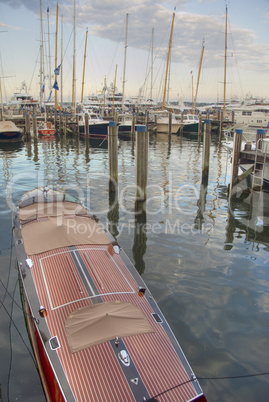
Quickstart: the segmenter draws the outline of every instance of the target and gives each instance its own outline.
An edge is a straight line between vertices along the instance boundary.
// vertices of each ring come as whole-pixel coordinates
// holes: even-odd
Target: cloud
[[[0,27],[6,28],[9,29],[19,30],[22,28],[15,26],[13,26],[6,24],[0,22]]]
[[[174,1],[166,0],[134,0],[130,1],[116,0],[76,0],[76,20],[77,30],[82,32],[89,28],[89,36],[112,41],[116,45],[120,42],[122,47],[124,40],[126,17],[128,12],[128,57],[137,51],[142,50],[148,53],[150,48],[153,28],[154,28],[154,58],[160,61],[166,59],[173,11],[176,5],[172,47],[172,61],[188,69],[194,70],[198,68],[201,51],[202,41],[205,40],[205,47],[203,63],[203,70],[222,67],[224,59],[224,6],[221,15],[206,14],[206,7],[201,9],[203,14],[199,14],[197,6],[195,12],[188,10],[189,0]],[[237,64],[241,70],[262,73],[266,73],[269,63],[269,44],[260,44],[254,30],[241,28],[235,25],[229,25],[228,40],[228,65]],[[59,16],[63,15],[64,25],[71,27],[73,23],[74,0],[59,0]],[[0,0],[11,7],[15,8],[24,7],[30,12],[35,13],[37,20],[39,16],[39,2],[35,0]],[[50,0],[50,5],[51,22],[55,18],[56,0]],[[199,0],[197,5],[202,3],[206,6],[212,0]],[[268,22],[269,12],[264,17],[264,21]],[[47,6],[43,0],[44,14]],[[217,8],[213,9],[217,14]],[[97,48],[97,52],[103,50]]]
[[[208,64],[212,65],[224,51],[224,25],[223,16],[205,15],[183,11],[189,0],[178,1],[166,0],[162,1],[144,0],[125,1],[121,0],[91,0],[81,0],[76,2],[76,18],[77,28],[82,30],[88,27],[91,35],[118,42],[121,34],[123,37],[126,14],[129,13],[128,36],[128,46],[148,51],[151,40],[152,27],[154,30],[154,38],[155,50],[159,57],[165,57],[167,50],[173,11],[176,6],[173,40],[173,61],[194,65],[199,58],[202,40],[205,39],[205,57],[204,65]],[[269,47],[264,44],[263,49],[257,44],[255,34],[250,30],[232,27],[233,48],[229,49],[240,58],[240,62],[252,68],[263,69],[268,62]],[[59,0],[59,15],[63,15],[65,23],[73,24],[73,16],[74,4],[73,0]],[[39,3],[35,0],[0,0],[14,8],[23,7],[39,15]],[[50,11],[52,18],[56,8],[57,0],[50,0]],[[228,36],[228,42],[232,37]],[[210,55],[211,59],[206,59]]]

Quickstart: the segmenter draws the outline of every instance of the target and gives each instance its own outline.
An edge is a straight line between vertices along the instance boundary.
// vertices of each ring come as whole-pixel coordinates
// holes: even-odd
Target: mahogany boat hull
[[[200,386],[187,360],[163,315],[141,277],[122,249],[116,244],[113,238],[102,230],[82,206],[65,200],[65,195],[59,202],[59,193],[46,189],[38,189],[27,194],[19,201],[15,217],[14,234],[18,263],[25,303],[25,308],[29,332],[47,400],[60,402],[65,401],[176,401],[205,400]],[[42,237],[45,231],[49,237]],[[42,190],[45,195],[42,200]]]

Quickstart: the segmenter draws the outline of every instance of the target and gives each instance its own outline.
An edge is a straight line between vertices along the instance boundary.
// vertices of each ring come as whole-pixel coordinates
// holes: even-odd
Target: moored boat
[[[23,134],[22,130],[18,127],[11,121],[7,121],[9,120],[5,121],[1,121],[0,124],[0,140],[3,141],[17,141],[22,139],[23,135]]]
[[[79,202],[66,194],[46,188],[39,188],[25,194],[17,203],[14,213],[14,234],[19,272],[23,291],[27,321],[32,342],[47,400],[58,401],[175,401],[206,400],[199,384],[186,358],[163,315],[142,279],[124,252],[111,236],[90,216],[86,208]]]
[[[122,138],[130,139],[131,135],[132,126],[132,122],[133,118],[131,114],[123,114],[118,116],[119,117],[118,132],[119,137]]]
[[[25,81],[23,81],[21,86],[18,90],[18,91],[13,94],[9,102],[8,103],[8,107],[12,108],[33,107],[37,107],[40,103],[36,100],[34,100],[33,95],[28,92],[28,89]]]
[[[183,127],[183,133],[187,133],[190,132],[194,133],[198,133],[199,127],[199,118],[197,115],[190,113],[188,113],[183,115],[183,117],[182,119],[180,114],[175,115],[177,120],[180,121]]]
[[[155,124],[157,128],[157,132],[160,133],[168,133],[169,129],[169,112],[165,111],[151,111],[150,114],[151,122],[152,120]],[[176,134],[181,126],[183,124],[177,119],[176,118],[174,112],[171,117],[171,132],[172,134]]]
[[[107,129],[108,131],[109,121],[104,120],[101,116],[95,113],[90,112],[88,115],[89,133],[89,137],[92,138],[99,138],[106,137],[108,134]],[[78,116],[78,121],[79,133],[81,137],[86,137],[85,114],[81,112]]]
[[[38,130],[39,135],[44,136],[55,136],[57,131],[56,129],[52,127],[51,122],[50,122],[44,121],[46,122],[42,122],[39,127]]]

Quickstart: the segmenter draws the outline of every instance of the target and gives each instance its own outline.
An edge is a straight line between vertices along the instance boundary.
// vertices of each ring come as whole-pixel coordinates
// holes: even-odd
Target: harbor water
[[[258,198],[250,198],[245,182],[234,193],[232,198],[227,197],[231,171],[231,156],[213,135],[211,139],[208,185],[201,184],[202,169],[203,141],[173,135],[170,143],[167,135],[150,134],[147,201],[145,212],[135,211],[135,176],[136,154],[135,142],[118,139],[119,190],[117,199],[109,195],[109,167],[107,141],[87,142],[80,140],[76,135],[49,139],[39,139],[9,144],[0,144],[1,193],[0,208],[1,229],[0,234],[0,353],[1,359],[0,382],[0,401],[46,401],[43,392],[25,325],[21,302],[12,231],[12,208],[22,194],[38,186],[47,186],[67,191],[83,200],[104,227],[114,235],[142,276],[147,286],[158,303],[194,371],[209,402],[233,401],[266,402],[269,397],[269,194],[263,191]]]

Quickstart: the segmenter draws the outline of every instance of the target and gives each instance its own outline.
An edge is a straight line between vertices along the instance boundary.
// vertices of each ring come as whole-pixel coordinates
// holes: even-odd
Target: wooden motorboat
[[[147,287],[135,268],[119,245],[89,214],[86,208],[71,196],[48,188],[39,188],[26,193],[16,204],[14,220],[14,234],[19,272],[22,285],[26,317],[32,343],[47,400],[52,401],[181,401],[206,400],[199,384],[187,360],[169,326]]]
[[[23,136],[23,134],[22,130],[15,125],[12,121],[7,121],[0,121],[0,140],[3,141],[14,141],[21,140]]]

